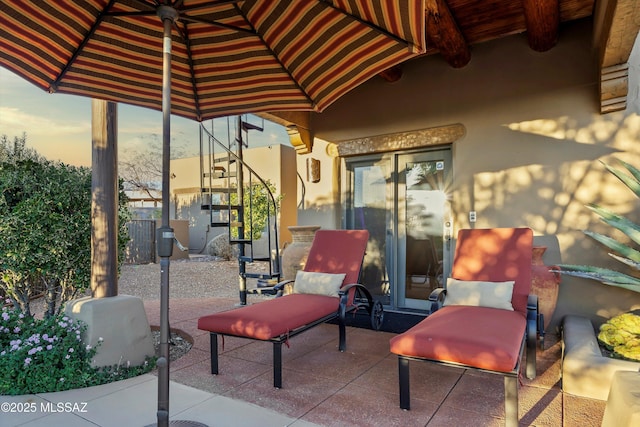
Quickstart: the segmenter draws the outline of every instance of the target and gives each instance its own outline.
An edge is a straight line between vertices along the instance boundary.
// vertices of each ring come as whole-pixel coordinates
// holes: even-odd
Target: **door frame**
[[[354,181],[353,166],[363,165],[386,164],[389,169],[387,173],[388,182],[386,186],[387,232],[385,243],[385,250],[386,278],[389,288],[389,294],[383,303],[388,310],[407,311],[428,311],[429,305],[426,299],[413,301],[404,297],[399,291],[400,287],[405,287],[405,278],[400,276],[400,262],[405,262],[402,258],[404,250],[399,247],[402,242],[399,235],[399,160],[404,156],[416,156],[432,154],[442,152],[449,166],[446,170],[446,178],[448,190],[452,187],[453,177],[453,161],[452,144],[426,147],[402,151],[386,152],[357,156],[345,157],[341,167],[345,178],[342,187],[343,200],[342,205],[343,212],[342,225],[345,229],[355,226],[353,206],[354,202],[353,185]],[[451,250],[451,237],[453,233],[453,214],[450,199],[447,204],[446,217],[443,222],[443,281],[449,274],[452,255]]]

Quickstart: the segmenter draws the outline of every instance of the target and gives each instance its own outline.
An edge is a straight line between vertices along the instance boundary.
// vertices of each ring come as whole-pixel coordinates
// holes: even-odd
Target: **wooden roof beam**
[[[627,109],[627,99],[629,88],[629,58],[640,29],[640,3],[636,0],[602,0],[597,2],[594,14],[594,46],[598,49],[600,70],[600,113],[607,113]]]
[[[256,113],[256,115],[272,122],[276,123],[285,127],[291,143],[297,154],[307,154],[312,152],[314,137],[314,133],[311,127],[311,113],[307,111],[278,111],[274,112],[266,112]]]
[[[528,41],[530,48],[538,52],[544,52],[554,47],[558,39],[560,20],[560,13],[559,0],[522,0],[526,24]]]
[[[402,76],[402,69],[399,64],[395,66],[381,72],[379,75],[381,77],[388,82],[392,83],[393,82],[398,81]]]
[[[468,64],[470,60],[470,50],[467,43],[454,18],[445,0],[426,0],[425,5],[425,15],[428,40],[435,44],[443,57],[453,68],[461,68]]]

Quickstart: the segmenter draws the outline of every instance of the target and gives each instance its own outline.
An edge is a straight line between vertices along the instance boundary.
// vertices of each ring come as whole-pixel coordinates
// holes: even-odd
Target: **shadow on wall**
[[[313,202],[305,201],[305,209],[298,209],[297,220],[297,225],[318,225],[325,229],[338,229],[342,228],[342,218],[341,214],[342,208],[339,202],[337,203],[328,197],[317,197]]]
[[[511,125],[507,135],[496,135],[495,142],[489,140],[475,148],[467,141],[461,141],[456,158],[456,188],[457,196],[453,198],[457,224],[466,224],[466,212],[473,210],[478,212],[478,226],[529,226],[538,234],[551,235],[584,228],[595,219],[584,207],[585,203],[606,203],[607,197],[617,203],[629,197],[612,197],[612,189],[618,187],[596,160],[616,153],[632,163],[640,158],[637,148],[625,144],[625,140],[640,140],[640,119],[636,116],[625,119],[618,115],[607,119],[600,117],[587,124],[570,123],[562,119],[530,122]],[[566,252],[567,244],[561,239],[560,245]]]
[[[473,210],[478,212],[477,227],[507,226],[529,226],[539,235],[555,237],[557,245],[555,250],[550,247],[544,258],[547,264],[563,263],[601,266],[620,269],[621,265],[608,256],[608,249],[581,233],[586,229],[618,238],[617,231],[600,221],[585,205],[596,203],[637,222],[639,214],[637,198],[596,160],[602,159],[609,164],[618,158],[640,166],[640,153],[637,144],[640,139],[640,116],[619,113],[596,117],[589,123],[579,125],[562,119],[526,122],[508,126],[515,133],[514,138],[500,137],[501,141],[510,141],[509,145],[489,142],[481,147],[485,152],[501,154],[488,157],[469,148],[465,155],[475,159],[455,166],[465,171],[464,180],[457,181],[458,205],[454,208],[457,224],[466,224],[466,212]],[[562,276],[558,308],[553,322],[557,323],[564,314],[579,314],[590,318],[596,325],[614,315],[640,306],[640,294],[604,285],[593,281]]]

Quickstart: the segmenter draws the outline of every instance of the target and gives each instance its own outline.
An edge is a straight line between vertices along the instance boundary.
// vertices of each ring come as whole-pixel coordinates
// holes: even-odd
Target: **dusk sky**
[[[0,67],[0,135],[6,135],[10,140],[27,132],[27,147],[33,148],[48,159],[79,166],[91,166],[91,99],[77,96],[61,94],[49,94],[9,71]],[[162,112],[118,103],[118,135],[119,157],[126,156],[126,153],[135,150],[140,151],[150,141],[162,142]],[[181,151],[189,155],[199,155],[198,122],[172,116],[171,131],[173,144]],[[252,131],[249,137],[250,146],[277,144],[288,144],[288,139],[285,129],[278,125],[265,121],[265,131],[260,133]],[[226,142],[227,132],[227,118],[215,119],[215,131],[218,138]],[[249,121],[260,124],[262,120],[254,116]],[[211,121],[206,121],[207,128],[211,128]]]

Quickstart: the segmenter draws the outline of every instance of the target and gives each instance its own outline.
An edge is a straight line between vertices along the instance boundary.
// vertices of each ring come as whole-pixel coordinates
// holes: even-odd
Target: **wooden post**
[[[559,0],[522,0],[527,31],[527,35],[530,48],[539,52],[544,52],[550,49],[556,45],[558,39],[560,20],[560,13]]]
[[[91,285],[92,297],[99,298],[116,296],[118,292],[117,288],[118,204],[117,145],[117,104],[102,100],[92,99],[92,190],[91,213],[92,224],[91,243]]]

